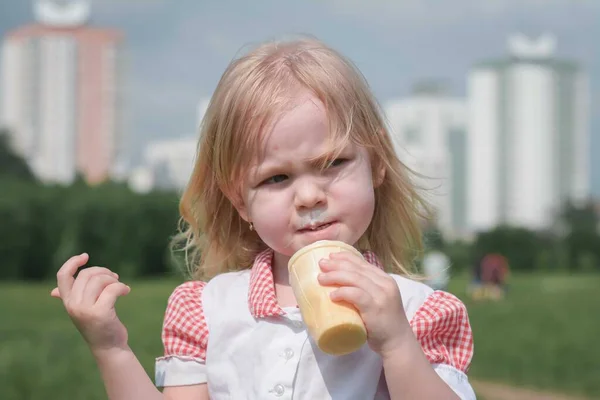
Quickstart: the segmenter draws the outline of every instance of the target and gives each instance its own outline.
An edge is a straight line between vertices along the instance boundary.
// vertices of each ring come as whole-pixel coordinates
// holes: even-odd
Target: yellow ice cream
[[[367,336],[365,326],[356,309],[350,304],[343,302],[333,302],[330,298],[330,293],[336,287],[324,287],[318,282],[317,277],[321,270],[318,263],[322,258],[328,258],[330,253],[346,251],[362,256],[354,247],[339,241],[318,241],[299,250],[292,256],[288,264],[290,276],[290,283],[299,306],[303,320],[307,326],[309,333],[323,352],[335,355],[347,354],[358,350],[366,341]]]

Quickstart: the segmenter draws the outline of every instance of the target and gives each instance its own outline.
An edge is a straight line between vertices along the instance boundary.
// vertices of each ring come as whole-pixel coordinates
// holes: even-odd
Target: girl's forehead
[[[329,122],[327,114],[323,105],[318,99],[307,97],[300,100],[288,110],[280,115],[273,122],[269,130],[266,130],[263,136],[264,145],[266,150],[275,150],[288,147],[295,147],[307,142],[314,144],[327,138],[329,129]]]
[[[271,115],[261,129],[257,129],[249,146],[245,149],[251,152],[248,168],[256,167],[267,161],[291,161],[285,158],[297,160],[322,158],[327,154],[342,150],[352,141],[348,127],[340,125],[345,116],[329,113],[322,101],[309,90],[300,90],[280,101],[276,110],[273,109]]]

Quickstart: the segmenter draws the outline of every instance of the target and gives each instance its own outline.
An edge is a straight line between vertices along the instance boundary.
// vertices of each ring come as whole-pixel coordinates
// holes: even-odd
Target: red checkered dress
[[[428,359],[432,364],[446,364],[467,373],[473,354],[473,337],[466,309],[463,303],[452,294],[441,291],[434,291],[426,299],[411,319],[410,324]],[[203,311],[201,296],[205,283],[200,281],[189,281],[177,287],[169,299],[163,326],[162,338],[164,346],[164,357],[187,358],[205,360],[209,334]],[[255,318],[262,318],[286,314],[276,301],[271,263],[274,252],[267,250],[257,256],[251,271],[248,295],[248,303],[250,311]],[[376,256],[370,252],[364,252],[365,260],[379,268],[383,268]]]

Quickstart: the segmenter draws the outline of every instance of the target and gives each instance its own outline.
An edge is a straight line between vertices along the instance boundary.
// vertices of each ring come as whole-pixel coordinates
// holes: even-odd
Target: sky
[[[550,33],[557,37],[557,55],[577,61],[589,73],[592,104],[590,111],[592,190],[600,197],[600,47],[597,42],[600,32],[600,1],[591,0],[258,0],[251,2],[244,0],[92,0],[93,25],[118,29],[125,34],[126,64],[126,83],[123,88],[127,106],[125,111],[129,153],[135,161],[149,140],[195,135],[199,102],[210,96],[227,64],[249,45],[291,34],[309,34],[317,37],[349,57],[363,73],[381,104],[409,95],[412,86],[420,80],[435,79],[445,81],[455,96],[464,97],[467,73],[474,64],[484,59],[501,58],[506,54],[506,42],[509,35],[518,32],[533,36]],[[33,21],[31,0],[0,0],[0,37],[16,27]]]

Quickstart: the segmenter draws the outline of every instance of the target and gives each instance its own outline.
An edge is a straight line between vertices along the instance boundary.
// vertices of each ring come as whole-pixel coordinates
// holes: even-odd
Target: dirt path
[[[480,395],[486,400],[588,400],[587,398],[583,397],[574,396],[544,392],[527,389],[518,388],[503,384],[472,380],[472,384],[478,395]]]

